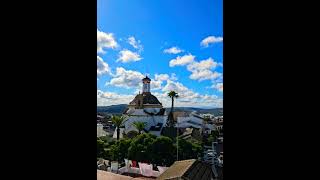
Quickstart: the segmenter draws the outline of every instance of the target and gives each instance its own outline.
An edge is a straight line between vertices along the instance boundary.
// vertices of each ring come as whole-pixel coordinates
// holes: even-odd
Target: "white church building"
[[[168,117],[166,112],[162,105],[159,101],[155,96],[151,94],[150,89],[150,85],[151,79],[147,76],[142,79],[143,86],[141,94],[136,95],[134,99],[128,104],[128,107],[123,114],[126,118],[123,123],[124,127],[120,129],[120,137],[122,139],[123,133],[127,134],[131,131],[139,131],[133,126],[133,122],[139,121],[140,122],[145,122],[146,126],[143,132],[147,132],[156,136],[160,136],[163,127],[166,123]],[[117,131],[115,130],[113,137],[116,138]]]
[[[146,132],[158,136],[160,136],[163,128],[166,124],[168,117],[168,113],[159,101],[156,96],[152,95],[150,91],[150,85],[151,79],[147,76],[141,80],[143,84],[142,92],[135,96],[135,97],[128,105],[128,107],[123,114],[126,118],[123,124],[123,128],[120,128],[120,138],[122,138],[123,134],[127,134],[132,131],[139,132],[132,124],[137,121],[140,122],[145,122],[146,126],[142,133]],[[177,122],[179,122],[174,125],[180,129],[192,128],[201,129],[201,131],[205,131],[209,133],[216,129],[215,125],[207,124],[204,122],[203,118],[198,116],[194,113],[192,113],[188,116],[182,117],[177,117]],[[112,138],[116,138],[117,134],[117,130],[115,130]]]

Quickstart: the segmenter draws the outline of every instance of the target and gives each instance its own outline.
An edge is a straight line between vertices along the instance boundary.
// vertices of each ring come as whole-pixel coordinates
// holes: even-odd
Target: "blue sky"
[[[170,106],[170,99],[166,97],[166,93],[171,90],[175,90],[180,94],[180,98],[176,101],[177,106],[210,107],[222,107],[223,85],[222,81],[223,73],[223,23],[222,0],[117,0],[98,0],[97,13],[97,90],[98,105],[106,105],[128,103],[138,93],[141,88],[140,78],[148,74],[152,81],[151,90],[165,106]]]

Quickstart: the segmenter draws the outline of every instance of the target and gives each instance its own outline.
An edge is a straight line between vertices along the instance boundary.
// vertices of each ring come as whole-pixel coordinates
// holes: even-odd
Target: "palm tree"
[[[133,121],[133,125],[138,131],[140,135],[141,133],[141,131],[146,127],[147,123],[146,122],[142,122],[136,121],[134,123]]]
[[[111,117],[112,122],[117,128],[117,141],[119,144],[120,129],[120,128],[123,123],[125,119],[125,117],[123,116],[112,116],[112,119]],[[120,160],[120,158],[119,160],[120,154],[119,156],[120,152],[119,150],[118,152],[118,156],[117,160],[119,165],[120,163],[119,164]]]
[[[170,91],[168,94],[169,98],[170,97],[172,101],[171,110],[171,112],[173,112],[174,102],[174,98],[178,98],[179,96],[177,95],[179,94],[174,91]]]
[[[169,127],[172,127],[174,123],[173,116],[174,100],[174,98],[178,98],[179,96],[177,95],[179,94],[174,91],[170,91],[168,94],[169,98],[170,97],[172,101],[171,110],[168,116],[168,119],[167,123]]]
[[[112,123],[117,127],[117,141],[119,140],[120,132],[120,128],[125,118],[124,116],[112,116],[111,121],[112,119]]]
[[[174,91],[170,91],[168,94],[168,95],[171,99],[172,101],[171,110],[168,117],[169,126],[172,127],[173,127],[174,121],[173,112],[174,102],[174,98],[178,98],[179,96],[177,95],[179,94]],[[179,134],[178,123],[177,124],[177,134],[176,138],[177,148],[177,161],[179,160],[178,155],[178,150],[179,152],[178,148],[179,144],[178,146],[178,138]]]

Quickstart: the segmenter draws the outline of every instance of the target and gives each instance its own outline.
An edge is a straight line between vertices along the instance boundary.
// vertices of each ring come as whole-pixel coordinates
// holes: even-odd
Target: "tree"
[[[132,130],[133,131],[129,131],[126,135],[127,138],[133,138],[137,136],[138,135],[140,134],[136,131]]]
[[[171,99],[172,103],[171,104],[171,110],[168,116],[168,120],[167,123],[169,127],[172,127],[174,123],[173,113],[174,103],[174,99],[180,97],[177,95],[179,94],[174,91],[170,91],[168,94],[168,95]]]
[[[109,136],[102,136],[98,138],[103,141],[107,144],[112,143],[110,144],[114,143],[115,140],[111,137]]]
[[[219,136],[219,131],[218,130],[215,130],[211,131],[211,133],[207,139],[206,137],[206,141],[204,141],[206,145],[207,145],[211,146],[212,144],[212,142],[216,141]]]
[[[173,112],[174,102],[174,98],[178,98],[179,97],[178,93],[177,93],[174,91],[170,91],[168,94],[168,95],[171,99],[172,101],[171,108],[171,112]]]
[[[119,140],[120,132],[120,128],[122,124],[124,121],[125,117],[123,116],[112,116],[111,121],[112,119],[112,123],[116,126],[117,130],[117,141]]]
[[[112,160],[116,160],[121,159],[128,158],[128,150],[130,146],[132,140],[130,139],[122,139],[120,140],[110,147],[110,157],[108,157]]]
[[[133,160],[140,161],[150,161],[152,158],[152,145],[155,140],[157,137],[154,135],[146,133],[136,136],[134,139],[132,139],[130,146],[128,150],[128,158]]]
[[[104,141],[97,139],[97,157],[99,158],[103,158],[105,156],[105,152],[104,147],[105,149],[105,145]]]
[[[119,140],[120,132],[120,128],[125,119],[125,117],[123,116],[112,116],[111,121],[112,119],[113,124],[116,126],[117,130],[117,143]],[[120,153],[119,155],[118,153],[117,158],[118,163],[119,163],[120,157]],[[116,147],[112,147],[111,150],[112,148],[111,152],[117,151],[113,149],[116,149]],[[119,149],[117,152],[119,153]]]
[[[175,152],[176,148],[173,143],[172,139],[168,138],[170,137],[161,136],[157,138],[156,138],[151,147],[152,161],[152,163],[164,166],[171,166],[174,161],[174,154],[171,152]]]
[[[133,121],[133,125],[138,131],[140,135],[141,133],[141,131],[146,127],[147,123],[146,122],[142,122],[136,121],[134,123]]]
[[[179,143],[178,147],[179,151],[179,158],[180,160],[191,159],[197,159],[200,155],[201,157],[202,149],[203,151],[201,144],[197,143],[193,143],[188,141],[184,139],[179,139]]]

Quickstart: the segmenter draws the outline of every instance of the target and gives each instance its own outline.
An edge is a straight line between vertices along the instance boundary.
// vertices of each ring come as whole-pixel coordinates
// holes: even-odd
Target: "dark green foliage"
[[[178,146],[179,144],[179,160],[192,159],[196,159],[200,156],[201,156],[203,150],[201,144],[199,143],[192,143],[188,141],[183,139],[179,139]]]
[[[131,143],[130,147],[128,150],[128,158],[130,159],[134,159],[138,161],[150,161],[152,157],[151,150],[151,146],[155,140],[156,138],[156,136],[150,134],[144,133],[146,134],[141,134],[134,138]]]
[[[105,149],[105,143],[101,140],[97,140],[97,156],[98,158],[103,157],[105,156],[105,152],[104,147]]]
[[[146,127],[147,123],[146,122],[142,122],[136,121],[134,123],[133,121],[133,126],[137,129],[139,134],[141,134],[142,130]]]
[[[168,137],[163,136],[157,137],[151,134],[145,133],[137,136],[131,139],[122,139],[116,142],[114,141],[105,142],[100,139],[97,139],[97,157],[112,160],[112,161],[117,160],[123,161],[125,158],[138,161],[139,162],[147,162],[159,165],[166,166],[170,166],[176,159],[176,146],[174,141]],[[197,159],[201,155],[202,151],[201,145],[195,142],[193,143],[179,138],[179,160],[195,158]]]
[[[216,141],[219,135],[219,131],[217,129],[216,131],[212,131],[208,138],[204,139],[205,146],[206,145],[211,146],[212,144],[212,142]]]
[[[152,162],[159,165],[163,165],[167,166],[171,165],[174,161],[175,160],[175,156],[174,152],[176,152],[176,148],[173,144],[173,141],[168,137],[160,136],[154,141],[151,147],[152,157]]]

